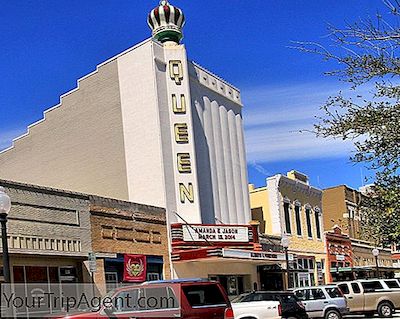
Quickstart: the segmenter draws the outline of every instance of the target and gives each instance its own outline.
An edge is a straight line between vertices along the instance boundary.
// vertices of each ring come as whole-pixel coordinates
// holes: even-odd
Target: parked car
[[[98,311],[88,311],[83,313],[73,314],[66,314],[59,316],[52,316],[52,318],[67,318],[71,319],[80,318],[174,318],[230,319],[234,319],[230,302],[224,288],[217,282],[199,279],[193,279],[189,280],[178,280],[147,282],[143,284],[119,288],[109,293],[108,297],[117,302],[110,307],[101,306]],[[130,295],[131,303],[124,302],[127,298]]]
[[[238,303],[245,307],[249,308],[254,305],[262,301],[279,302],[281,306],[281,317],[284,319],[308,319],[308,316],[305,310],[304,306],[296,297],[293,292],[287,291],[257,291],[254,292],[243,294],[238,297],[232,301],[232,306],[234,310],[235,318],[236,318],[235,308]],[[267,308],[261,309],[265,312],[261,317],[261,314],[257,317],[262,318],[269,318],[271,315],[271,310]],[[279,307],[278,309],[278,316],[279,314]],[[272,315],[276,316],[276,313]]]
[[[329,285],[325,286],[310,287],[295,289],[294,292],[295,296],[304,304],[307,313],[310,318],[339,319],[344,315],[348,313],[347,303],[346,299],[343,294],[337,286],[333,285]]]
[[[373,280],[361,280],[339,283],[338,286],[346,297],[348,301],[349,311],[353,314],[360,314],[373,315],[377,313],[382,317],[392,317],[392,316],[396,309],[400,309],[400,288],[390,288],[390,286],[396,286],[396,280],[392,279],[377,279]]]
[[[267,318],[276,319],[281,319],[282,309],[280,302],[275,300],[251,300],[244,302],[238,302],[235,299],[232,303],[232,307],[234,315],[234,319],[263,319]]]

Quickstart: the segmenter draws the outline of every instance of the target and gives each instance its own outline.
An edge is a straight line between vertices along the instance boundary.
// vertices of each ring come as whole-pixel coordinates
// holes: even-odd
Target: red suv
[[[71,313],[55,316],[51,316],[51,318],[160,318],[205,319],[209,318],[222,319],[233,319],[233,312],[229,300],[223,287],[217,282],[198,279],[177,280],[148,282],[139,285],[123,287],[112,291],[103,297],[96,310],[77,313]]]

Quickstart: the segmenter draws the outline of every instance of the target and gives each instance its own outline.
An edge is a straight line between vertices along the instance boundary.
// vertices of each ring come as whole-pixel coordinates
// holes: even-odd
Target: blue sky
[[[356,188],[362,184],[362,177],[368,175],[365,168],[350,163],[348,159],[352,149],[351,144],[340,141],[319,140],[308,134],[300,134],[298,130],[310,128],[320,106],[328,96],[347,87],[335,79],[323,76],[323,72],[332,69],[334,65],[321,61],[318,57],[302,53],[290,48],[292,41],[320,41],[326,43],[327,23],[342,26],[363,17],[374,16],[378,10],[384,13],[388,11],[379,0],[250,0],[214,0],[192,1],[175,0],[170,1],[184,10],[187,19],[184,42],[187,46],[189,57],[240,88],[242,92],[245,107],[244,111],[250,182],[259,186],[263,185],[267,176],[297,168],[310,176],[312,184],[322,188],[344,183]],[[42,118],[43,111],[58,103],[59,96],[75,87],[77,79],[94,70],[96,65],[150,36],[146,21],[147,13],[156,5],[157,1],[109,0],[97,1],[91,0],[15,0],[2,2],[0,13],[0,141],[0,149],[9,146],[13,138],[25,132],[28,125]]]

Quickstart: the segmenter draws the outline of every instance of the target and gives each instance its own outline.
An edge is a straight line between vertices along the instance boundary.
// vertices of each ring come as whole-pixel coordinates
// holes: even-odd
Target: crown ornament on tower
[[[152,36],[157,40],[163,43],[166,42],[171,41],[179,44],[183,37],[182,29],[185,23],[185,18],[182,10],[170,4],[167,0],[160,1],[159,6],[153,9],[150,13],[148,17],[148,23],[152,31]]]

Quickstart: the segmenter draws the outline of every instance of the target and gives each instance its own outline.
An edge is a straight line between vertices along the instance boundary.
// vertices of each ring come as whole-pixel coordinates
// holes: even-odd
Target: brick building
[[[171,274],[166,221],[165,209],[155,207],[95,196],[89,196],[90,200],[90,214],[92,241],[93,251],[100,255],[108,255],[108,257],[97,259],[97,272],[95,275],[95,281],[100,291],[109,290],[123,283],[124,254],[138,254],[146,256],[147,266],[147,280],[169,279]]]
[[[361,235],[361,226],[362,210],[361,203],[363,195],[360,192],[345,185],[340,185],[330,188],[324,189],[323,193],[322,202],[324,213],[325,213],[324,224],[325,229],[332,229],[337,225],[341,227],[342,231],[350,236],[350,238],[355,238],[360,239]]]
[[[343,234],[340,227],[336,225],[332,231],[325,232],[325,237],[327,253],[328,258],[326,268],[328,274],[327,279],[328,282],[336,282],[341,281],[350,280],[354,279],[353,268],[354,264],[353,255],[352,245],[350,237],[346,234]]]
[[[170,278],[170,259],[168,253],[168,240],[165,209],[112,199],[56,189],[0,180],[0,186],[4,186],[13,203],[8,218],[8,240],[10,255],[11,279],[13,283],[43,283],[92,282],[88,268],[88,254],[92,252],[96,254],[97,269],[94,278],[99,290],[104,291],[123,282],[124,254],[146,255],[147,265],[147,279],[155,279]]]
[[[82,262],[87,259],[88,253],[92,250],[91,241],[89,197],[81,194],[8,181],[0,180],[0,186],[4,187],[12,202],[12,206],[8,218],[8,239],[10,255],[11,279],[15,283],[28,282],[64,282],[83,281],[87,280],[87,274]]]

